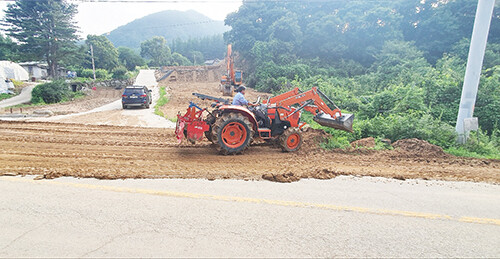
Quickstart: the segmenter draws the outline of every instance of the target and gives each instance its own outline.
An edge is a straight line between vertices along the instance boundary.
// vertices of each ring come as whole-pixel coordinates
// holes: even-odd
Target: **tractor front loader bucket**
[[[354,132],[352,127],[354,118],[354,114],[342,114],[342,116],[336,119],[335,119],[329,115],[324,113],[320,114],[317,114],[313,119],[314,121],[323,126],[333,128],[350,132]]]

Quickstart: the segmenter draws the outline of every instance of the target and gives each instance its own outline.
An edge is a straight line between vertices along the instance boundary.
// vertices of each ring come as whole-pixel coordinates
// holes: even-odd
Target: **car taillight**
[[[127,97],[127,95],[122,95],[122,97]]]
[[[146,97],[148,95],[144,94],[142,95],[139,96],[141,97]]]

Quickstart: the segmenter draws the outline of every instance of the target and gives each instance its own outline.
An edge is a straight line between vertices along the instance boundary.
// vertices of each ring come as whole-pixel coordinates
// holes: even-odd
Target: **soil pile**
[[[449,155],[445,153],[441,147],[431,144],[426,141],[414,138],[410,139],[405,139],[399,140],[392,145],[396,150],[396,152],[402,155],[409,155],[419,157],[437,157],[441,158],[444,157],[448,157]]]
[[[372,137],[367,137],[369,138],[365,138],[357,140],[351,143],[351,146],[354,148],[374,148],[375,146],[375,139]]]
[[[320,144],[323,143],[327,142],[330,137],[332,137],[332,136],[323,130],[315,129],[311,128],[307,128],[306,130],[301,132],[303,138],[303,142],[298,152],[303,153],[307,153],[312,151],[321,149]]]

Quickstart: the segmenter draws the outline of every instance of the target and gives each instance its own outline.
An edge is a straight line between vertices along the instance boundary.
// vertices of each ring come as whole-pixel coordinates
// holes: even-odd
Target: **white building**
[[[31,80],[35,79],[33,80],[47,79],[49,75],[48,72],[48,67],[47,63],[43,62],[33,61],[31,62],[25,62],[19,63],[27,72],[28,70],[29,77]],[[61,77],[65,77],[66,75],[66,69],[62,68],[58,68],[57,76]]]

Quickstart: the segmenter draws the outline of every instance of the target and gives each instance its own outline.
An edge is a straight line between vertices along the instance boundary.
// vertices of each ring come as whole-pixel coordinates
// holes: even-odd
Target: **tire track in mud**
[[[296,153],[283,153],[280,149],[260,144],[252,145],[243,155],[223,156],[218,154],[212,144],[207,141],[201,142],[195,145],[185,144],[178,145],[172,129],[88,125],[39,122],[2,122],[0,124],[0,174],[19,175],[33,174],[43,178],[51,178],[63,176],[88,177],[103,179],[138,178],[185,178],[267,180],[283,182],[291,182],[305,178],[330,179],[339,175],[377,176],[401,179],[424,179],[478,181],[493,183],[500,183],[500,161],[450,157],[411,156],[407,153],[402,154],[395,151],[356,150],[352,152],[340,151],[329,151],[312,147]]]

